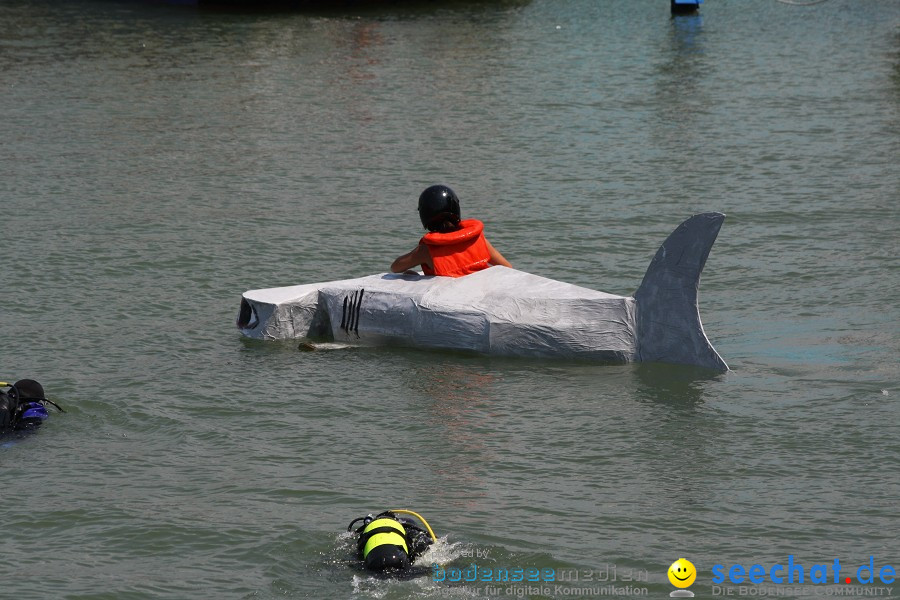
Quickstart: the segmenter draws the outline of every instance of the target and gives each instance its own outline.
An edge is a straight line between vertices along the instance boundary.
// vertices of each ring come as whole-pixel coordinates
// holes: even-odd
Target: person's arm
[[[418,266],[425,264],[433,268],[431,257],[425,244],[419,244],[415,249],[408,253],[401,256],[394,260],[391,266],[391,271],[395,273],[401,273]]]
[[[493,247],[489,241],[485,237],[485,242],[489,252],[490,256],[489,264],[494,265],[498,265],[507,267],[512,268],[512,265],[504,258],[502,254]]]

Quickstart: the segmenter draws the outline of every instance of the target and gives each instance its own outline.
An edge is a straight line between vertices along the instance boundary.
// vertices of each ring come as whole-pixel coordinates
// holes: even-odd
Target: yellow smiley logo
[[[670,583],[678,588],[686,588],[693,584],[696,578],[697,571],[693,564],[685,558],[678,558],[670,567],[667,573]]]

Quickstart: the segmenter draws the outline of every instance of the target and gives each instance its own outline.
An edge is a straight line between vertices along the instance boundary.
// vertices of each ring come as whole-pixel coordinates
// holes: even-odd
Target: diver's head
[[[418,209],[423,226],[430,231],[434,232],[445,233],[458,229],[461,216],[459,199],[452,189],[444,185],[433,185],[424,190],[421,194],[418,201]]]
[[[409,548],[407,544],[407,533],[403,525],[396,518],[380,516],[363,526],[358,542],[358,546],[367,569],[373,571],[383,571],[404,569],[410,566]]]
[[[33,379],[22,379],[13,384],[10,389],[9,396],[18,404],[15,425],[17,429],[36,427],[50,416],[43,403],[47,401],[42,385]]]
[[[10,389],[9,395],[18,402],[33,401],[45,401],[46,399],[42,385],[36,381],[31,379],[22,379],[13,384]]]

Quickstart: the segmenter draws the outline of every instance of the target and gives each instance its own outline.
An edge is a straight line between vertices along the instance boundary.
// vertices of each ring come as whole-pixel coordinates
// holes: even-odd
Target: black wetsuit
[[[16,415],[18,407],[18,402],[0,389],[0,433],[14,429],[15,425]]]
[[[413,521],[403,518],[398,519],[406,530],[410,561],[412,562],[428,549],[432,542],[430,535],[423,529],[417,526]]]

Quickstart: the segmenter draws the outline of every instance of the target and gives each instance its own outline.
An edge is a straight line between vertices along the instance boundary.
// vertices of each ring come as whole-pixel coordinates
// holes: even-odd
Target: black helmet
[[[29,400],[42,401],[46,400],[44,390],[41,384],[34,380],[30,379],[21,379],[11,386],[10,395],[16,400],[20,402],[24,402]]]
[[[432,231],[446,221],[452,222],[454,226],[460,222],[460,206],[458,197],[452,189],[444,185],[433,185],[424,190],[418,199],[418,209],[423,226],[427,229]]]

